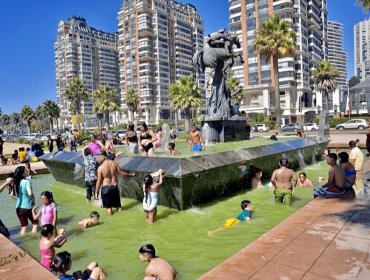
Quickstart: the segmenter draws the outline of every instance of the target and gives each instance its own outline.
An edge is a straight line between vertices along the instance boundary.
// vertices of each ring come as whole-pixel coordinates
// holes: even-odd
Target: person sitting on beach
[[[64,251],[55,255],[52,261],[51,266],[51,270],[59,279],[64,280],[105,280],[105,274],[95,261],[91,262],[88,266],[84,272],[78,271],[71,275],[65,274],[70,270],[72,266],[72,257],[70,253],[66,251]]]
[[[337,155],[334,153],[330,153],[327,157],[327,163],[330,167],[328,174],[328,182],[320,188],[313,190],[313,194],[314,198],[319,197],[324,197],[328,198],[337,197],[342,197],[345,193],[346,179],[345,172],[342,166],[337,164]]]
[[[112,208],[116,208],[118,212],[122,210],[117,176],[119,175],[129,177],[135,176],[135,173],[127,173],[120,169],[120,168],[116,162],[108,159],[106,152],[102,149],[97,156],[97,161],[100,165],[97,172],[97,180],[95,192],[95,199],[98,200],[99,196],[100,188],[101,190],[102,207],[106,208],[106,212],[108,216],[113,215]]]
[[[158,191],[159,187],[163,184],[164,171],[160,168],[157,172],[150,174],[146,175],[144,178],[143,190],[144,194],[143,203],[143,207],[145,214],[147,223],[151,225],[154,221],[156,216],[158,203]],[[153,177],[159,177],[159,181],[156,183],[153,182]]]
[[[30,163],[28,162],[24,164],[26,165],[25,166],[29,174],[27,177],[27,179],[31,179],[33,175],[36,175],[37,173],[33,168],[32,170]]]
[[[19,159],[19,163],[26,163],[28,160],[28,156],[26,151],[24,147],[20,147],[22,148],[19,148],[18,157]]]
[[[99,224],[100,215],[99,214],[97,211],[93,211],[90,213],[90,217],[82,220],[78,222],[78,225],[81,227],[85,228],[94,226]]]
[[[175,280],[177,275],[175,269],[165,260],[157,256],[156,255],[156,250],[152,244],[147,244],[139,248],[139,259],[143,262],[149,263],[145,271],[145,275],[144,280]]]
[[[64,229],[60,229],[58,235],[56,235],[55,227],[51,224],[46,224],[42,226],[40,231],[41,235],[41,239],[39,243],[39,248],[41,257],[40,260],[40,264],[46,268],[46,269],[51,270],[50,266],[52,262],[52,260],[55,254],[55,248],[59,248],[63,246],[67,240],[64,235],[65,233]]]
[[[181,153],[175,149],[175,143],[173,142],[169,142],[168,145],[168,149],[170,153],[170,155],[174,156],[178,156],[182,154]]]
[[[41,218],[41,224],[42,226],[46,224],[52,224],[55,228],[56,226],[57,220],[57,216],[58,208],[54,200],[52,192],[48,191],[43,191],[40,196],[40,199],[43,205],[44,206],[41,206],[38,212],[36,211],[37,207],[33,207],[32,212],[34,220],[39,220],[37,219]]]
[[[92,153],[91,149],[89,147],[85,147],[82,154],[84,158],[85,176],[84,184],[86,189],[86,202],[90,202],[91,201],[91,197],[94,195],[95,191],[97,178],[96,175],[97,170],[96,169],[96,160]]]
[[[35,153],[29,148],[26,149],[27,154],[28,162],[37,162],[38,160],[38,159]]]
[[[312,181],[308,178],[307,177],[306,173],[304,172],[300,172],[298,177],[297,184],[296,186],[301,187],[305,186],[308,187],[313,187],[313,185]]]
[[[140,127],[141,132],[139,138],[140,138],[139,145],[141,151],[143,156],[153,156],[154,154],[154,148],[153,143],[157,141],[157,138],[154,132],[148,128],[147,124],[144,122],[143,122]]]
[[[271,182],[274,188],[275,202],[278,203],[283,203],[287,205],[290,205],[292,201],[292,194],[297,182],[297,178],[293,170],[289,168],[289,162],[287,158],[282,158],[279,162],[280,168],[275,170],[274,171],[271,178]]]
[[[345,188],[348,189],[352,188],[356,181],[356,172],[355,168],[351,162],[349,162],[349,157],[348,153],[344,152],[342,152],[338,154],[339,162],[344,170],[345,174],[346,180]]]
[[[201,133],[197,127],[193,125],[191,128],[189,140],[189,144],[190,148],[195,154],[199,154],[204,148],[204,143],[203,138]]]

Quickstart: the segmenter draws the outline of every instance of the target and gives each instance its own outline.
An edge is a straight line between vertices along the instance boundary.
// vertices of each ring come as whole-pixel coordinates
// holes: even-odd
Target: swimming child
[[[300,172],[298,178],[296,186],[299,187],[297,186],[302,186],[313,187],[313,185],[312,181],[308,178],[307,177],[306,173],[304,172]]]
[[[251,201],[247,200],[242,200],[241,203],[242,212],[235,218],[230,218],[225,221],[224,226],[223,228],[219,228],[215,230],[207,232],[209,236],[211,236],[215,233],[221,231],[222,231],[227,228],[231,228],[241,223],[242,222],[248,222],[250,221],[252,217],[253,207]]]
[[[100,216],[98,212],[97,211],[93,211],[90,213],[90,217],[82,220],[78,222],[78,225],[84,228],[85,228],[97,225],[99,224],[99,220]]]
[[[56,227],[57,217],[57,210],[58,212],[57,206],[54,201],[52,192],[48,191],[45,191],[41,193],[41,201],[44,205],[38,210],[40,211],[36,212],[37,207],[33,207],[32,212],[33,218],[36,220],[40,218],[41,216],[41,226],[42,226],[46,224],[51,224],[55,227]]]
[[[149,264],[145,270],[145,279],[152,279],[154,280],[159,279],[168,280],[172,280],[176,279],[177,274],[174,268],[165,260],[157,256],[156,255],[156,250],[152,244],[146,244],[139,249],[139,258],[142,262],[146,262]]]
[[[31,179],[32,177],[32,175],[36,175],[37,173],[33,168],[32,170],[29,162],[28,162],[24,164],[26,165],[25,166],[28,171],[29,175],[25,178],[27,179]]]
[[[64,229],[60,229],[59,232],[58,236],[56,236],[55,229],[53,225],[51,224],[46,224],[41,227],[41,239],[39,243],[39,248],[41,256],[40,260],[40,264],[42,265],[49,270],[50,270],[50,266],[53,258],[55,254],[55,248],[59,248],[65,244],[66,240],[64,233],[65,233]]]
[[[163,184],[164,170],[160,169],[156,172],[151,174],[147,174],[144,178],[143,190],[144,194],[143,203],[143,207],[145,214],[148,225],[153,223],[156,216],[158,201],[158,191],[159,187]],[[153,182],[153,177],[156,177],[157,175],[159,178],[158,184]]]
[[[170,155],[174,156],[178,156],[182,154],[177,150],[175,148],[175,143],[171,142],[169,143],[168,144],[168,149],[170,153]]]

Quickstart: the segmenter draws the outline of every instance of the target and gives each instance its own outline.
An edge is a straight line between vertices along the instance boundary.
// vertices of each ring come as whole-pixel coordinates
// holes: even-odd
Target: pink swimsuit
[[[40,248],[41,257],[40,262],[41,266],[42,265],[49,270],[50,270],[50,266],[52,261],[52,257],[55,255],[55,251],[54,248]]]
[[[41,212],[41,224],[42,226],[46,224],[53,224],[54,216],[54,209],[57,210],[57,207],[55,203],[52,203],[46,206],[45,205],[41,207],[39,211]]]
[[[95,158],[101,149],[100,145],[95,142],[93,142],[89,144],[88,147],[89,147],[91,151]]]

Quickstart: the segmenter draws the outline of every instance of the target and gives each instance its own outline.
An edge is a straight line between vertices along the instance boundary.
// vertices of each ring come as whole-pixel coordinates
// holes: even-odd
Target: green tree
[[[10,115],[11,119],[12,124],[13,122],[14,127],[13,131],[17,131],[18,127],[19,122],[20,124],[21,117],[19,113],[13,112],[15,113],[13,113]]]
[[[196,85],[192,76],[183,76],[178,79],[175,84],[171,84],[169,88],[169,97],[171,100],[171,104],[176,110],[180,109],[184,109],[185,119],[185,132],[189,132],[191,124],[191,109],[196,108],[201,106],[202,98],[202,94],[201,96],[200,90]]]
[[[42,105],[39,105],[35,110],[35,120],[33,123],[33,130],[36,131],[43,131],[44,129],[44,122],[46,118],[46,114],[45,109]],[[35,127],[38,127],[38,129],[35,129]]]
[[[27,105],[26,105],[22,108],[21,112],[21,116],[23,120],[27,123],[28,133],[29,135],[31,132],[31,123],[35,118],[35,114],[31,107]]]
[[[45,117],[48,118],[49,122],[50,135],[52,133],[53,129],[54,118],[55,119],[56,119],[60,117],[60,109],[58,106],[54,101],[50,100],[45,100],[43,104],[43,106],[45,113]]]
[[[362,5],[365,11],[368,12],[370,9],[370,0],[357,0],[360,5]]]
[[[133,88],[128,88],[128,90],[125,99],[125,103],[127,104],[130,115],[129,118],[130,121],[133,121],[133,117],[140,103],[140,98]]]
[[[273,74],[272,81],[275,87],[275,98],[276,126],[278,132],[281,132],[281,117],[280,98],[279,75],[278,59],[289,56],[294,56],[296,49],[296,33],[291,30],[289,22],[282,20],[277,16],[270,16],[268,20],[262,23],[260,29],[256,33],[256,38],[254,42],[254,49],[260,56],[265,58],[267,61],[272,60],[272,64]]]
[[[72,114],[76,115],[81,113],[81,103],[84,101],[88,101],[89,97],[89,91],[85,88],[84,84],[81,80],[80,78],[76,77],[71,80],[67,86],[65,90],[65,96],[66,98],[70,103],[69,109]]]
[[[119,110],[120,106],[120,97],[118,93],[110,88],[109,86],[105,85],[100,85],[98,89],[95,91],[94,96],[94,108],[96,113],[100,113],[104,114],[107,127],[108,131],[110,128],[109,113],[115,111]]]
[[[243,88],[240,85],[240,80],[233,76],[230,76],[227,80],[226,82],[229,89],[231,93],[231,98],[234,102],[235,103],[240,103],[242,100],[244,96],[243,91],[242,92]]]
[[[7,128],[7,130],[10,123],[10,116],[6,114],[2,114],[1,116],[0,114],[0,122],[2,126]]]

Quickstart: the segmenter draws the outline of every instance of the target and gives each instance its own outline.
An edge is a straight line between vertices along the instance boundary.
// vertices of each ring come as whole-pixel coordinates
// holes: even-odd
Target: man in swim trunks
[[[190,136],[189,141],[190,147],[192,151],[196,154],[199,154],[202,150],[203,146],[202,143],[204,143],[203,138],[201,133],[196,126],[193,125],[191,128]]]
[[[122,210],[118,185],[118,181],[117,176],[119,175],[127,177],[131,177],[135,176],[135,173],[128,173],[120,169],[118,165],[115,161],[109,160],[106,151],[102,150],[97,154],[97,161],[100,165],[97,172],[97,178],[95,194],[95,199],[98,200],[99,198],[99,192],[101,188],[102,207],[107,209],[106,210],[108,216],[113,214],[112,208],[116,208],[118,212]]]
[[[327,183],[321,187],[313,190],[313,194],[316,199],[317,196],[329,198],[334,197],[340,197],[345,194],[346,178],[345,172],[342,166],[337,164],[337,155],[334,153],[329,153],[327,157],[327,164],[331,166],[328,174],[329,178]]]
[[[279,164],[281,168],[274,170],[271,178],[271,182],[274,187],[275,203],[283,203],[287,205],[290,205],[292,201],[292,196],[293,190],[297,182],[297,178],[293,170],[289,168],[289,162],[287,158],[281,158]]]

